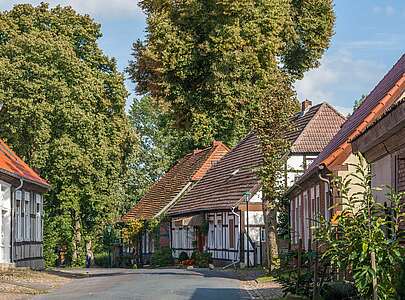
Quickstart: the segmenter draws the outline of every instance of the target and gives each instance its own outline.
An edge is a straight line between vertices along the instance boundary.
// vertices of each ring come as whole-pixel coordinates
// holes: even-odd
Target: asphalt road
[[[248,293],[240,287],[240,281],[236,279],[226,278],[226,273],[207,270],[198,270],[192,271],[177,269],[141,269],[139,270],[131,270],[119,271],[103,274],[96,274],[94,277],[75,279],[61,288],[46,295],[37,296],[33,299],[137,299],[156,300],[163,299],[168,300],[177,299],[181,300],[185,299],[198,300],[220,300],[251,299]]]

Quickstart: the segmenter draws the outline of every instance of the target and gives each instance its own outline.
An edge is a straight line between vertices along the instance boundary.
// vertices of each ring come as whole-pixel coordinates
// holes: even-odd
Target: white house
[[[30,267],[36,269],[40,269],[44,268],[43,251],[43,193],[47,192],[50,185],[26,164],[0,139],[0,265],[8,265],[13,264],[17,266]]]

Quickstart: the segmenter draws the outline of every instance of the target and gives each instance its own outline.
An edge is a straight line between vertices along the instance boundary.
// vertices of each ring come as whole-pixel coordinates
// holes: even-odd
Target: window
[[[309,192],[305,191],[303,197],[303,204],[304,218],[303,222],[304,226],[304,231],[302,235],[303,241],[304,241],[305,249],[307,249],[306,244],[307,246],[308,234],[308,222],[309,208],[308,193]]]
[[[41,213],[42,207],[42,199],[41,195],[37,194],[35,196],[35,223],[36,229],[35,227],[36,237],[36,241],[42,241],[42,215],[41,217],[42,211]]]
[[[216,248],[218,249],[222,249],[222,221],[221,219],[217,219],[216,234]]]
[[[310,228],[314,225],[314,221],[316,216],[316,206],[315,193],[315,189],[313,186],[310,191],[310,196],[311,202],[310,200],[311,205],[310,216],[309,225],[310,223]]]
[[[295,215],[296,213],[295,208],[295,204],[297,200],[296,200],[297,198],[296,197],[292,199],[290,204],[291,208],[291,213],[290,218],[291,218],[290,222],[291,230],[291,235],[292,241],[294,244],[295,240],[295,230],[296,226],[295,221]]]
[[[236,248],[235,247],[235,232],[234,219],[230,217],[228,226],[229,230],[229,247],[232,249]]]
[[[330,217],[329,219],[330,214],[329,207],[330,209],[329,200],[329,190],[328,185],[327,183],[323,183],[325,184],[325,207],[324,214],[326,221],[329,221]]]
[[[317,217],[317,220],[319,220],[320,210],[320,186],[318,185],[316,186],[315,195],[315,204],[316,202],[315,206],[316,208],[315,212]]]
[[[30,194],[29,192],[25,192],[24,195],[24,240],[29,241],[30,239],[30,232],[31,228],[30,219]]]
[[[295,215],[296,219],[295,226],[295,231],[296,241],[298,244],[298,241],[300,233],[300,213],[301,197],[300,194],[297,198],[295,206],[296,206],[296,210]]]
[[[210,248],[213,249],[215,248],[215,235],[214,228],[215,230],[214,222],[211,220],[209,220],[209,235],[208,239],[209,241],[208,243]]]
[[[22,209],[22,195],[21,191],[16,191],[16,237],[17,241],[21,241],[22,239],[22,218],[23,214]]]

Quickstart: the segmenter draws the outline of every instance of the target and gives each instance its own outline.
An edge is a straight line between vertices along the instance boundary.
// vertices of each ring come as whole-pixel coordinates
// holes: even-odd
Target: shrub
[[[181,262],[189,259],[189,257],[187,253],[183,251],[183,252],[180,253],[178,260]]]
[[[108,252],[99,252],[101,253],[96,253],[94,256],[94,263],[96,266],[103,267],[109,267],[110,265],[109,256]]]
[[[357,291],[353,283],[348,282],[344,281],[337,281],[335,282],[325,283],[322,288],[321,292],[321,296],[325,299],[341,300],[348,299],[359,299],[357,293]]]
[[[117,259],[115,267],[132,268],[134,267],[134,262],[133,264],[134,258],[132,255],[125,255],[117,257]]]
[[[344,203],[342,211],[337,214],[334,221],[327,221],[321,218],[319,227],[316,232],[316,238],[319,243],[320,248],[324,250],[322,258],[330,262],[332,268],[341,272],[351,272],[357,290],[360,296],[367,299],[371,299],[373,292],[372,283],[375,278],[377,282],[377,291],[379,299],[393,299],[396,293],[395,288],[396,275],[404,251],[399,244],[399,237],[401,225],[401,213],[405,207],[401,199],[405,196],[404,192],[397,194],[393,191],[387,194],[387,202],[391,204],[388,209],[375,200],[371,183],[372,177],[369,167],[363,158],[359,156],[359,163],[356,167],[356,172],[343,178],[335,178],[333,182],[334,188],[337,192],[337,204]],[[353,185],[357,188],[356,192],[352,190]],[[373,267],[372,259],[376,263]]]
[[[154,252],[151,257],[151,264],[154,266],[160,266],[160,267],[173,265],[174,261],[171,250],[169,247],[164,247]]]
[[[402,262],[399,269],[398,276],[396,280],[396,286],[397,298],[401,300],[405,300],[405,258],[402,258]]]
[[[194,260],[196,266],[201,267],[199,268],[204,268],[208,267],[209,264],[212,263],[212,254],[207,252],[194,251],[192,254],[191,259]]]

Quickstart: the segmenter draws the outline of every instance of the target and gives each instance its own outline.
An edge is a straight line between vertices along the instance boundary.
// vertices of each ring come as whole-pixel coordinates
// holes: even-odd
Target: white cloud
[[[314,103],[327,102],[333,105],[341,112],[345,115],[352,111],[352,104],[355,100],[360,98],[362,94],[368,94],[375,85],[381,78],[383,74],[387,71],[385,66],[378,62],[361,59],[356,59],[347,51],[341,50],[332,55],[326,55],[321,61],[321,67],[307,72],[302,80],[296,82],[295,86],[299,99],[311,99]]]
[[[61,5],[64,6],[71,6],[80,13],[87,14],[91,16],[105,19],[128,18],[136,18],[142,16],[142,12],[138,5],[138,0],[48,0],[51,6]],[[0,0],[0,9],[10,9],[14,5],[20,3],[29,3],[34,5],[38,5],[42,0]]]
[[[395,10],[391,5],[380,6],[376,5],[378,6],[373,6],[372,9],[373,13],[378,14],[383,14],[387,16],[392,16],[394,15],[396,11]]]

